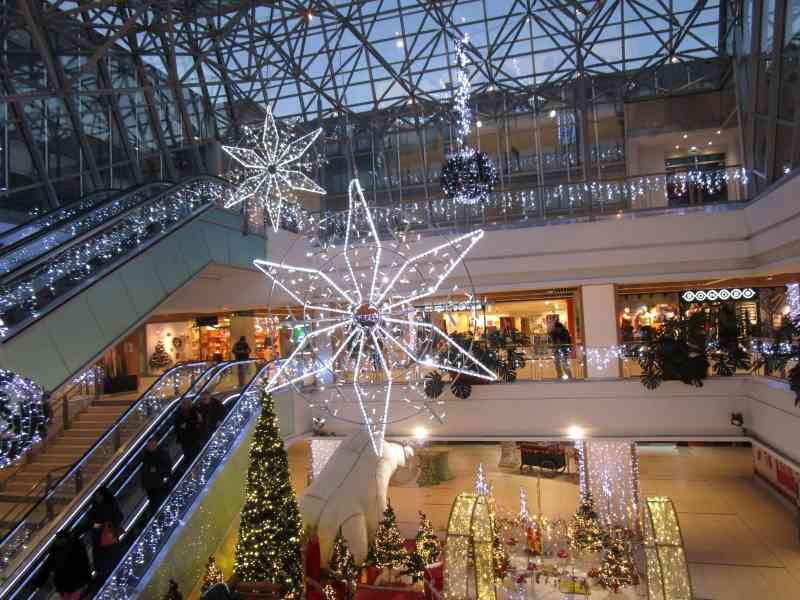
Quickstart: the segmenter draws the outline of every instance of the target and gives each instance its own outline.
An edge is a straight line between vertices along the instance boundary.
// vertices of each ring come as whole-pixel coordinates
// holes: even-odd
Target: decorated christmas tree
[[[591,493],[587,492],[584,496],[580,505],[570,523],[568,531],[568,536],[570,545],[573,549],[591,552],[597,552],[601,550],[603,546],[603,533],[594,505]]]
[[[420,511],[419,513],[420,519],[419,529],[416,535],[416,551],[426,565],[434,563],[438,558],[440,550],[440,542],[434,532],[431,521],[427,518],[426,514]]]
[[[268,582],[280,585],[283,598],[299,598],[303,590],[303,580],[300,541],[302,524],[298,506],[290,481],[287,455],[280,437],[271,395],[264,393],[261,400],[262,410],[255,428],[253,441],[250,449],[245,504],[242,511],[239,538],[235,551],[234,572],[240,580],[248,582]]]
[[[604,548],[602,565],[597,580],[605,587],[617,593],[623,587],[638,584],[638,579],[634,567],[629,544],[629,536],[626,530],[620,527],[614,527],[607,537]]]
[[[478,495],[486,496],[491,493],[491,488],[488,482],[483,464],[479,463],[476,476],[476,480],[474,485],[475,491]]]
[[[424,577],[426,563],[416,550],[409,554],[408,560],[406,566],[406,572],[411,578],[413,582],[423,581]]]
[[[216,584],[225,582],[223,573],[217,565],[213,556],[209,556],[202,584],[201,591],[205,592]]]
[[[498,535],[495,535],[493,539],[492,549],[493,567],[495,578],[498,581],[502,580],[510,570],[510,560],[506,549]]]
[[[149,360],[149,366],[151,370],[156,371],[164,369],[172,365],[172,357],[166,352],[163,341],[159,340],[156,344],[155,349]]]
[[[397,570],[405,570],[409,557],[404,545],[404,540],[397,527],[395,514],[389,501],[383,514],[383,518],[379,524],[376,533],[374,543],[374,563],[379,569],[390,568]]]
[[[168,590],[162,600],[183,600],[183,596],[179,590],[179,586],[174,580],[170,579],[169,584]]]
[[[332,577],[350,584],[355,584],[359,574],[359,569],[356,564],[354,558],[347,545],[341,533],[340,529],[334,542],[331,557],[329,564],[329,571]]]

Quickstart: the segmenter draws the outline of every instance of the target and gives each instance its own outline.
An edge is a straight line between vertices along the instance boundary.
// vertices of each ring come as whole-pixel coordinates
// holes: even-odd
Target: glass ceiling
[[[127,50],[161,73],[165,81],[200,94],[221,120],[231,116],[229,105],[241,107],[270,103],[278,116],[300,116],[308,121],[335,112],[363,112],[450,97],[453,78],[453,41],[464,35],[470,36],[474,91],[527,91],[584,75],[624,74],[719,56],[720,0],[438,0],[368,0],[359,2],[207,0],[51,1],[50,17],[69,17],[65,26],[83,39],[90,23],[98,43],[113,44],[113,51]]]

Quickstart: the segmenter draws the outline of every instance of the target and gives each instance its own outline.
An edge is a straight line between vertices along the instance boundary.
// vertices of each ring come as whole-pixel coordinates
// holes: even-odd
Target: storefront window
[[[255,347],[253,357],[265,360],[273,360],[278,358],[283,355],[283,351],[281,347],[280,322],[278,317],[273,316],[271,317],[255,317]]]
[[[645,293],[620,296],[618,322],[621,342],[630,342],[646,340],[662,329],[665,324],[679,314],[679,293],[657,293],[649,294]]]

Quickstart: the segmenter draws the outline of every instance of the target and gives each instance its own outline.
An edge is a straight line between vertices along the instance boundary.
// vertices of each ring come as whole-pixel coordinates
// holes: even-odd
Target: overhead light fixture
[[[679,145],[675,145],[675,148],[676,150],[679,149],[680,146]]]
[[[716,131],[717,135],[719,135],[723,132],[720,130],[718,130]]]
[[[552,109],[549,114],[550,118],[556,118],[557,114],[557,111],[554,109]]]
[[[482,121],[478,120],[476,123],[476,127],[479,128],[481,128],[483,126]]]
[[[399,48],[403,48],[404,47],[404,43],[402,39],[398,39],[396,42],[396,46]]]
[[[708,141],[708,144],[709,146],[712,145],[712,141]]]
[[[697,147],[695,146],[691,146],[690,151],[695,152],[697,151]]]
[[[688,134],[684,133],[682,136],[683,139],[687,139],[688,138]]]
[[[581,427],[577,425],[573,425],[568,428],[567,433],[568,437],[574,440],[580,440],[585,438],[585,430]]]
[[[413,433],[415,439],[420,440],[425,440],[428,436],[428,432],[426,428],[419,426],[414,428]]]

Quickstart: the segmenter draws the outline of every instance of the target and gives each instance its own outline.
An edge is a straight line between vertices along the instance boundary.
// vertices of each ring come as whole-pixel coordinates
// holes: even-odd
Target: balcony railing
[[[578,182],[566,182],[491,193],[486,202],[467,206],[446,198],[405,202],[389,207],[377,206],[372,209],[372,215],[379,230],[398,231],[446,227],[510,224],[527,225],[556,221],[619,217],[630,212],[641,213],[662,210],[691,210],[704,206],[746,202],[752,197],[750,177],[744,168],[731,166],[719,169],[655,174]],[[319,228],[319,238],[323,243],[343,239],[347,220],[347,210],[303,215],[303,227]],[[367,222],[356,224],[367,232]]]

